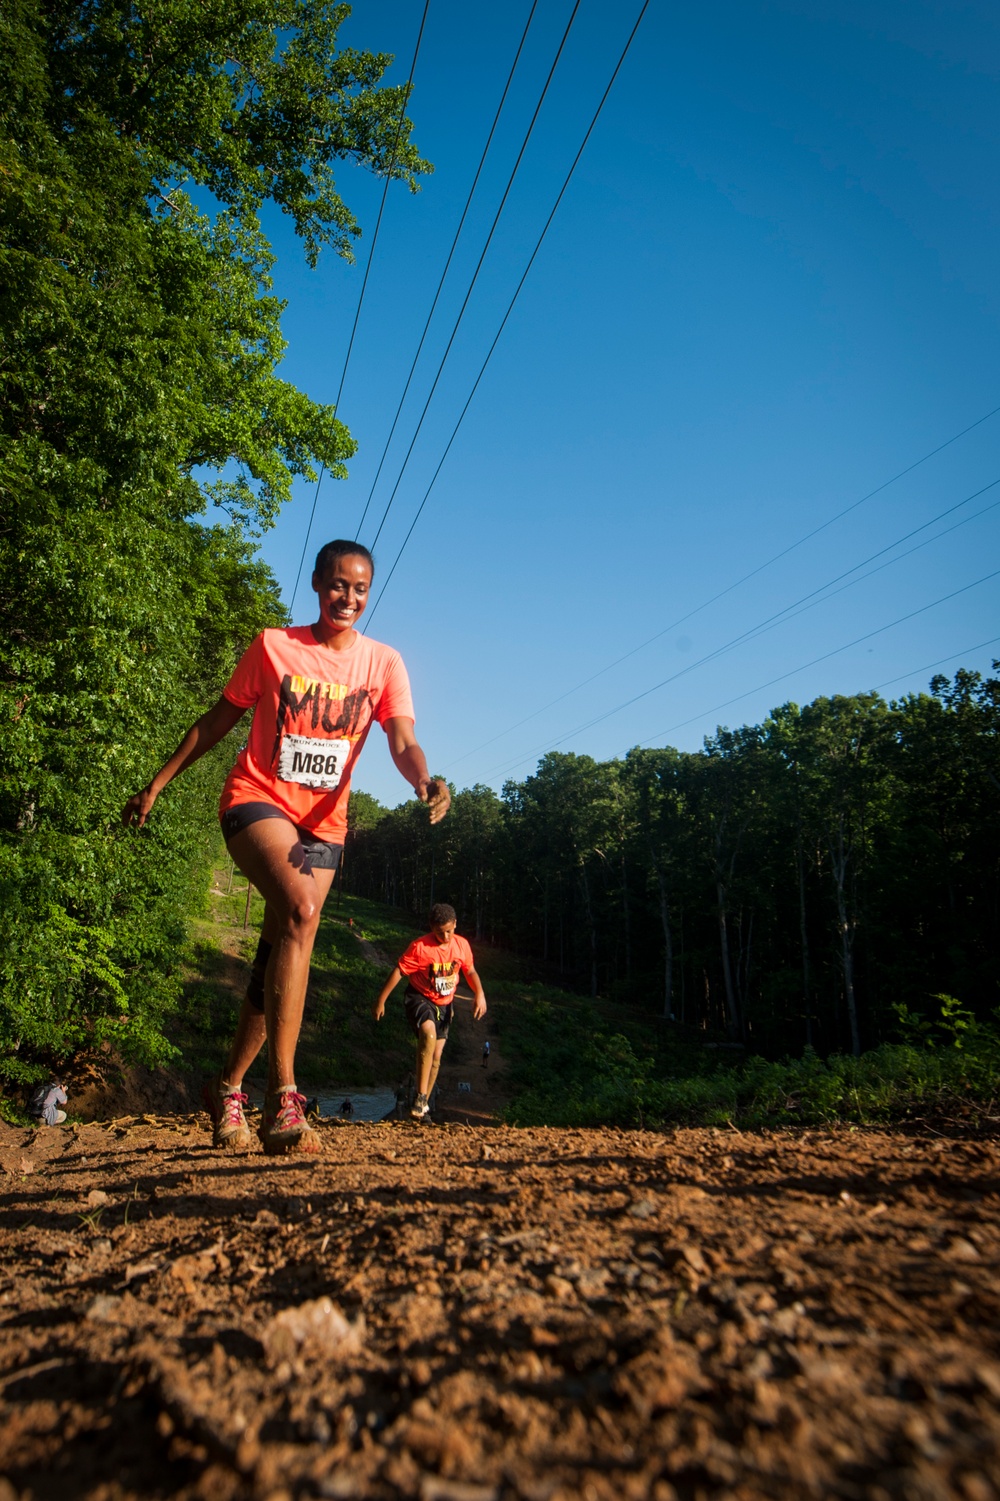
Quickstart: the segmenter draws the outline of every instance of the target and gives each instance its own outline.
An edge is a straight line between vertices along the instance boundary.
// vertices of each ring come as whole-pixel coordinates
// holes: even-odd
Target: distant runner
[[[417,1095],[410,1113],[414,1119],[421,1120],[429,1115],[429,1101],[435,1085],[452,1018],[454,994],[463,972],[474,992],[473,1018],[478,1021],[486,1014],[487,1004],[480,979],[475,970],[470,945],[456,933],[457,914],[449,904],[440,903],[431,908],[430,916],[431,932],[410,944],[392,971],[371,1011],[376,1021],[382,1020],[387,999],[403,976],[409,979],[404,998],[406,1018],[417,1037]]]
[[[319,618],[312,626],[265,630],[245,652],[218,702],[199,719],[149,785],[126,802],[122,822],[142,827],[162,789],[179,773],[217,744],[251,708],[255,710],[247,742],[224,785],[219,812],[227,847],[237,866],[265,898],[265,915],[247,993],[224,1071],[209,1091],[215,1145],[231,1151],[248,1151],[253,1140],[244,1115],[243,1078],[267,1037],[269,1082],[259,1134],[265,1153],[319,1152],[321,1140],[305,1121],[305,1097],[296,1090],[294,1064],[314,939],[343,847],[351,775],[373,721],[386,731],[393,762],[438,823],[448,811],[451,796],[445,783],[429,776],[425,756],[414,736],[414,716],[407,672],[396,650],[358,634],[354,628],[368,602],[373,573],[371,552],[354,541],[327,542],[318,554],[311,584],[319,599]]]

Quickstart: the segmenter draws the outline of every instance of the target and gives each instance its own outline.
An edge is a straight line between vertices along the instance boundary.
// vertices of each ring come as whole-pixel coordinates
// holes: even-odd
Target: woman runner
[[[305,1097],[296,1090],[294,1060],[301,1025],[312,950],[324,901],[331,887],[344,842],[351,775],[373,720],[385,729],[393,762],[438,823],[448,811],[451,796],[445,782],[429,777],[425,755],[414,737],[414,717],[407,673],[397,651],[357,633],[355,627],[368,602],[373,573],[372,554],[357,542],[338,540],[326,544],[318,554],[311,584],[319,599],[319,618],[312,626],[265,630],[245,652],[218,702],[196,722],[152,781],[124,805],[123,824],[143,826],[159,794],[176,775],[216,745],[253,706],[254,714],[248,739],[224,785],[219,812],[229,854],[265,899],[265,915],[248,991],[224,1070],[209,1092],[215,1145],[231,1151],[248,1151],[253,1140],[244,1115],[243,1077],[267,1038],[269,1081],[259,1135],[265,1153],[319,1152],[320,1140],[305,1120]]]

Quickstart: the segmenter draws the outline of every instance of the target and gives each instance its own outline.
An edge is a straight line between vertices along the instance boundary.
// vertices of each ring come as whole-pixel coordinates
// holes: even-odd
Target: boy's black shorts
[[[419,1034],[421,1023],[429,1020],[435,1024],[437,1040],[446,1040],[451,1023],[453,1007],[452,1003],[438,1004],[409,986],[404,995],[404,1006],[406,1019],[414,1033]]]

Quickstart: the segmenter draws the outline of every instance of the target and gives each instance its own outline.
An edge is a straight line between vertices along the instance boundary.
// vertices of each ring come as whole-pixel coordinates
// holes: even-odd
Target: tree
[[[885,800],[889,764],[888,751],[892,730],[885,703],[874,692],[848,697],[819,698],[805,708],[800,717],[802,756],[813,825],[825,845],[834,897],[844,996],[853,1054],[861,1054],[861,1031],[855,977],[855,944],[865,905],[864,882],[872,860],[874,841],[887,811]]]
[[[0,713],[8,732],[0,779],[0,884],[5,895],[0,970],[0,1038],[20,1061],[47,1048],[64,1052],[111,1025],[151,1056],[161,1051],[157,1019],[171,1000],[182,919],[204,877],[214,822],[209,788],[218,778],[219,758],[172,788],[153,829],[140,840],[113,832],[117,806],[168,754],[185,725],[213,698],[254,632],[283,618],[274,582],[253,556],[252,534],[271,524],[296,475],[314,478],[319,464],[340,475],[354,445],[335,413],[279,378],[281,304],[270,291],[271,254],[258,217],[267,202],[291,216],[311,264],[325,246],[347,256],[360,228],[335,189],[334,165],[348,159],[415,185],[425,165],[410,140],[404,90],[379,84],[390,58],[335,47],[347,8],[295,0],[89,0],[13,0],[0,17],[0,514]],[[227,525],[201,522],[209,502],[221,506]]]
[[[666,1020],[674,1018],[674,939],[672,913],[673,894],[678,882],[678,873],[691,835],[682,782],[682,757],[674,749],[646,750],[636,748],[629,752],[625,762],[625,774],[637,807],[637,818],[650,868],[655,879],[658,910],[663,940],[663,1015]]]

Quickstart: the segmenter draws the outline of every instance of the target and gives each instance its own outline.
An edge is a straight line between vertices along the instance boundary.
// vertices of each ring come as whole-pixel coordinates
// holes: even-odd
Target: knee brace
[[[254,1010],[263,1014],[265,1009],[264,998],[264,983],[266,967],[273,945],[262,937],[260,937],[251,969],[246,995],[246,999]]]

